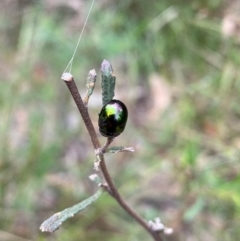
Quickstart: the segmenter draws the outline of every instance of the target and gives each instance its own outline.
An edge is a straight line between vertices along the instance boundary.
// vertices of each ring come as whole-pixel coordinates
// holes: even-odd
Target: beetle
[[[112,99],[103,106],[99,114],[98,124],[100,133],[105,137],[115,137],[119,135],[124,131],[128,117],[128,112],[127,108],[124,103],[119,100],[113,99]]]

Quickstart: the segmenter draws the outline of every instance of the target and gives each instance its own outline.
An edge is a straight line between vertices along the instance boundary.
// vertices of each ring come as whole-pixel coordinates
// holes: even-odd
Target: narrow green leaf
[[[113,147],[107,148],[106,153],[111,153],[126,152],[134,152],[134,148],[132,147],[115,146]]]
[[[103,105],[107,103],[109,101],[113,99],[114,95],[115,86],[116,78],[113,71],[111,64],[106,60],[103,60],[101,67],[102,79],[101,88],[102,86],[102,101]]]
[[[90,197],[79,203],[75,205],[60,212],[56,213],[48,219],[43,222],[40,227],[40,230],[43,232],[53,232],[57,230],[61,225],[61,224],[69,218],[72,217],[79,212],[83,210],[93,203],[96,199],[97,200],[102,193],[103,191],[101,188],[100,190]]]
[[[84,98],[83,99],[84,104],[87,106],[88,104],[89,99],[92,94],[94,89],[97,76],[95,69],[91,70],[90,69],[87,79],[86,88],[87,86],[87,92]]]

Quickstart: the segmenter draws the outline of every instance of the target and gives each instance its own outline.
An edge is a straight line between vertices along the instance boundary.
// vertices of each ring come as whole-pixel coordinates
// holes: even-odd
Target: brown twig
[[[142,219],[123,199],[120,195],[113,182],[111,176],[110,176],[106,166],[103,153],[100,153],[99,157],[100,159],[100,168],[102,172],[108,187],[106,190],[108,190],[109,194],[115,199],[124,210],[138,222],[141,226],[145,228],[146,231],[148,231],[155,241],[161,241],[163,240],[159,233],[151,229],[147,222]],[[101,148],[101,147],[100,143],[98,139],[97,135],[91,120],[87,109],[83,102],[75,82],[72,75],[69,73],[64,73],[62,77],[68,88],[78,108],[84,122],[91,138],[92,143],[96,151],[97,150]],[[108,140],[108,142],[106,142],[110,144],[111,140]]]

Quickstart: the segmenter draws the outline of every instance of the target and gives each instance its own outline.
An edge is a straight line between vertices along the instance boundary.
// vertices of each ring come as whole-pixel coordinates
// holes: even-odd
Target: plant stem
[[[163,240],[159,233],[151,229],[147,222],[142,219],[124,200],[119,193],[113,182],[111,177],[108,171],[105,163],[104,154],[100,154],[99,157],[101,161],[100,162],[100,168],[102,172],[108,187],[106,190],[108,190],[110,195],[115,199],[124,210],[138,222],[141,226],[145,228],[145,230],[149,232],[149,233],[155,241],[161,241]],[[64,73],[62,77],[68,88],[78,108],[84,122],[91,138],[92,143],[95,149],[96,150],[100,148],[101,148],[101,146],[99,141],[95,130],[86,107],[84,103],[83,102],[75,82],[72,75],[69,73]],[[110,141],[109,139],[108,142]]]

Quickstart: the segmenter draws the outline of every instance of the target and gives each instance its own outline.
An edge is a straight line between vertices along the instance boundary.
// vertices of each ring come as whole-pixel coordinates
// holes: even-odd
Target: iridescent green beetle
[[[106,103],[102,108],[100,113],[99,114],[98,124],[99,126],[99,130],[102,135],[106,137],[115,137],[121,134],[124,130],[127,120],[128,116],[128,112],[127,108],[124,103],[118,100],[113,99]]]

